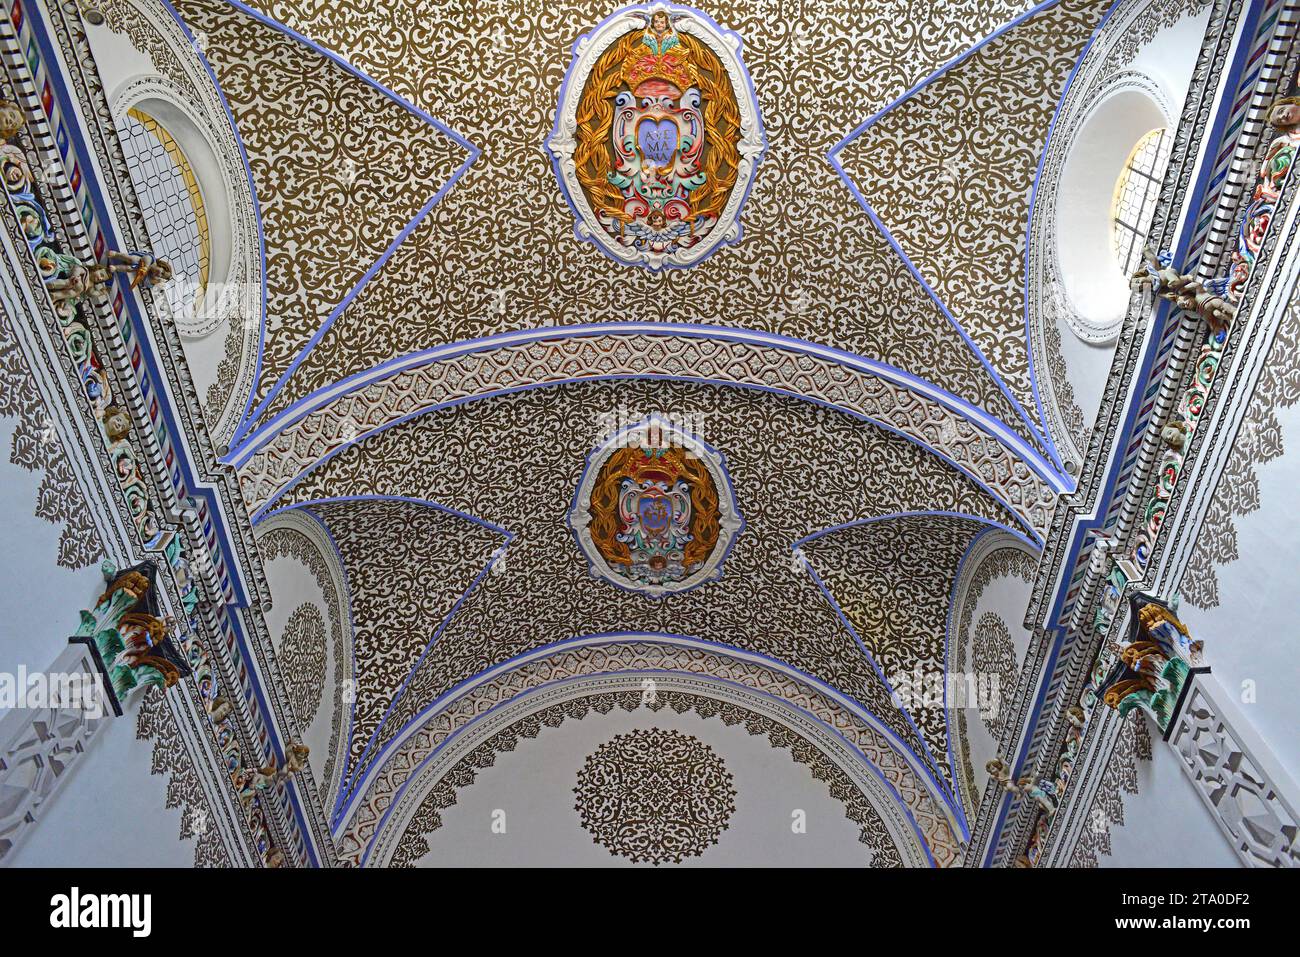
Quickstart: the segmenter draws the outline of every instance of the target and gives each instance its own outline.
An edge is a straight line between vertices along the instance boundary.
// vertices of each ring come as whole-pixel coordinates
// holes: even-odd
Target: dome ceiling
[[[314,517],[333,540],[351,608],[356,702],[344,723],[338,804],[328,811],[341,855],[359,862],[374,848],[412,863],[438,820],[434,777],[414,786],[467,687],[545,648],[636,635],[770,661],[818,687],[871,729],[872,753],[938,863],[955,861],[962,827],[945,710],[891,701],[891,680],[914,667],[946,668],[946,617],[963,558],[982,532],[1003,528],[1031,546],[1045,534],[1057,496],[1072,485],[1042,428],[1023,321],[1024,240],[1034,174],[1062,89],[1108,5],[1099,1],[937,4],[919,24],[912,4],[711,3],[706,15],[737,36],[766,142],[733,238],[685,269],[624,265],[580,236],[548,148],[564,78],[580,65],[581,43],[618,5],[271,3],[175,0],[224,93],[246,150],[261,209],[267,267],[267,311],[259,379],[229,453],[254,520],[291,511]],[[589,460],[611,429],[657,414],[682,422],[726,464],[717,474],[744,525],[710,557],[709,579],[677,593],[649,595],[597,574],[573,533],[571,510]],[[870,813],[850,808],[850,818],[879,834]]]

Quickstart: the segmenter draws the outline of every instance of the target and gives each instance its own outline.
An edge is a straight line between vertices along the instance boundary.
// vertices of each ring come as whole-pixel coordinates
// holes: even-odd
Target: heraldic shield
[[[619,11],[578,42],[562,93],[550,147],[561,186],[577,216],[578,237],[594,242],[617,261],[656,268],[693,266],[723,244],[740,239],[740,212],[765,146],[754,92],[740,59],[740,38],[695,10],[661,2]]]

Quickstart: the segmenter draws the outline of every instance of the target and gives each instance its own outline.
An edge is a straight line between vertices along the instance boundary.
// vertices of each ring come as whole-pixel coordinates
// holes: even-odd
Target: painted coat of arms
[[[658,597],[719,578],[723,560],[743,526],[720,453],[686,433],[653,418],[613,437],[592,454],[568,517],[579,544],[591,564],[592,574],[627,589]]]
[[[578,237],[593,241],[617,261],[656,268],[693,266],[722,244],[740,238],[740,212],[765,146],[757,104],[740,56],[740,38],[695,10],[661,2],[620,10],[575,44],[574,57],[564,84],[549,147],[562,188],[576,214]]]

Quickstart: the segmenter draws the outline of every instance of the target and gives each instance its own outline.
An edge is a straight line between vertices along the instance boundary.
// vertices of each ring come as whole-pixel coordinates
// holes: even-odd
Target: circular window
[[[1075,334],[1086,341],[1103,345],[1119,333],[1131,296],[1129,279],[1139,267],[1172,146],[1165,112],[1148,87],[1126,82],[1101,98],[1070,142],[1057,193],[1055,237],[1062,313]]]
[[[1160,128],[1149,132],[1140,139],[1132,151],[1116,184],[1111,213],[1112,244],[1118,264],[1125,275],[1132,275],[1140,266],[1147,234],[1154,215],[1156,202],[1169,158],[1172,138],[1166,129]]]
[[[206,205],[191,162],[169,131],[153,117],[139,108],[131,108],[122,120],[119,131],[135,189],[143,208],[145,224],[155,255],[172,263],[175,279],[163,288],[173,311],[178,317],[191,318],[198,309],[209,280],[211,246]]]

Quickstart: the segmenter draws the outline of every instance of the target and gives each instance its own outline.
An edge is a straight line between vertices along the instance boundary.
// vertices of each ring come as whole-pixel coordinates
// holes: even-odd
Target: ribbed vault
[[[798,545],[814,578],[843,617],[843,623],[893,692],[908,724],[915,727],[926,748],[926,759],[951,792],[955,776],[949,760],[950,746],[945,699],[930,701],[925,697],[928,677],[945,675],[948,612],[961,562],[974,540],[992,526],[987,520],[964,514],[922,512],[887,516],[830,529]]]
[[[428,502],[368,497],[316,500],[296,507],[322,523],[341,563],[350,600],[354,686],[346,726],[347,767],[337,771],[345,782],[395,733],[387,718],[402,698],[402,689],[466,593],[472,590],[507,537],[501,530]]]
[[[799,538],[828,526],[927,506],[937,497],[1001,524],[1010,516],[976,485],[913,444],[838,413],[760,393],[676,384],[640,382],[559,387],[511,395],[416,418],[350,448],[303,479],[284,501],[307,501],[363,491],[433,500],[504,527],[515,536],[499,567],[463,605],[413,677],[390,719],[398,727],[457,682],[530,647],[577,634],[638,629],[699,635],[785,660],[863,701],[920,753],[924,751],[911,725],[890,703],[884,687],[839,619],[791,555]],[[564,521],[582,463],[599,438],[602,413],[619,408],[693,415],[711,444],[725,455],[747,528],[735,546],[722,581],[659,602],[627,593],[591,578]]]
[[[622,320],[721,323],[838,346],[922,377],[1023,430],[1020,413],[837,177],[826,156],[847,130],[1022,10],[1022,4],[947,4],[933,13],[944,22],[909,32],[904,11],[812,3],[796,17],[764,15],[748,3],[725,4],[709,13],[742,35],[766,129],[769,149],[745,209],[745,242],[692,269],[661,274],[621,267],[572,237],[572,220],[540,145],[549,133],[555,96],[572,42],[604,14],[525,7],[510,11],[508,30],[490,6],[417,0],[376,13],[345,2],[265,9],[469,138],[483,152],[343,310],[266,409],[270,414],[346,376],[429,346],[514,330]],[[499,38],[468,62],[469,36]],[[363,149],[351,157],[364,175],[378,160]],[[291,335],[301,343],[318,325],[311,320]],[[828,65],[854,95],[824,75]],[[422,198],[430,197],[442,181],[440,172]]]
[[[966,330],[1020,405],[1037,422],[1024,317],[1023,262],[1031,189],[1061,91],[1112,0],[1063,0],[1029,16],[908,97],[845,144],[837,155],[847,175],[861,187],[864,197],[955,322]]]
[[[402,1],[376,9],[359,2],[255,3],[179,0],[177,7],[213,68],[247,152],[262,210],[269,285],[261,373],[249,415],[227,456],[255,517],[305,509],[329,531],[347,578],[353,622],[356,692],[330,825],[345,861],[363,862],[394,799],[432,755],[467,686],[547,647],[611,635],[687,635],[722,654],[747,655],[806,676],[838,703],[821,717],[838,730],[849,712],[871,729],[871,758],[915,820],[937,864],[955,862],[962,829],[945,712],[891,700],[891,678],[916,667],[943,673],[948,607],[964,553],[989,528],[1040,541],[1058,495],[1069,487],[1040,421],[1024,327],[1023,258],[1030,189],[1057,102],[1107,5],[1099,0],[940,4],[918,22],[911,4],[806,3],[793,10],[727,0],[706,13],[741,37],[767,144],[741,218],[744,235],[690,269],[657,271],[620,265],[580,239],[544,147],[575,41],[614,9]],[[614,420],[625,423],[651,413],[684,420],[724,458],[744,525],[718,581],[658,600],[595,579],[566,521],[584,464]]]
[[[257,406],[390,246],[466,160],[470,152],[455,139],[330,59],[223,0],[179,0],[173,5],[193,34],[223,93],[244,146],[260,206],[266,265],[266,313],[260,374],[252,405]]]

